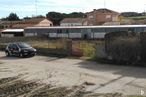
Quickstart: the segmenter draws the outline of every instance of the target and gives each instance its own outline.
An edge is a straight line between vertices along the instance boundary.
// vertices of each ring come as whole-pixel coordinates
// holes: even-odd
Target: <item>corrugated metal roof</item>
[[[23,29],[6,29],[1,32],[23,32],[25,30]]]
[[[146,27],[146,25],[112,25],[110,26],[61,26],[47,27],[28,27],[25,29],[62,29],[69,28],[67,29],[74,28],[124,28],[137,27]]]

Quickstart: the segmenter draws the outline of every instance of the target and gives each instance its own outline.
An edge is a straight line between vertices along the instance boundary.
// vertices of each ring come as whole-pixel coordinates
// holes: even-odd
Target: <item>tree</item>
[[[1,18],[0,20],[5,21],[9,20],[6,18],[8,17],[4,18]]]
[[[133,17],[138,16],[142,16],[142,13],[132,12],[122,12],[121,15],[125,17]]]
[[[64,17],[67,18],[85,18],[86,16],[87,15],[81,12],[73,12],[69,14],[64,14]]]
[[[15,21],[20,20],[16,13],[10,13],[8,17],[6,17],[8,21]]]
[[[47,18],[52,21],[54,25],[60,25],[60,22],[63,18],[63,14],[62,14],[58,12],[48,12],[46,15]]]
[[[37,15],[39,16],[35,16],[34,18],[45,18],[45,16],[41,15]]]
[[[60,21],[64,19],[65,18],[85,18],[86,16],[86,14],[81,12],[73,12],[69,14],[56,12],[48,12],[48,14],[46,14],[46,17],[53,22],[54,25],[60,25]]]
[[[27,16],[23,18],[25,20],[32,19],[36,18],[34,19],[41,18],[45,18],[45,16],[41,15],[40,15],[33,17],[29,17]]]
[[[32,19],[32,17],[29,17],[27,16],[23,18],[25,20]]]

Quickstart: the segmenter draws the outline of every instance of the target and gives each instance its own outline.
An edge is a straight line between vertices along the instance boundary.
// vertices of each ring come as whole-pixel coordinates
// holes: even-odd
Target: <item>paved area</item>
[[[91,85],[90,85],[86,87],[86,90],[89,91],[100,93],[114,93],[116,92],[123,93],[126,95],[139,95],[144,92],[146,96],[146,68],[124,66],[120,66],[104,64],[100,64],[96,62],[92,62],[75,59],[59,58],[51,57],[37,56],[30,58],[5,57],[5,56],[4,52],[0,52],[0,62],[2,62],[2,64],[0,64],[0,78],[4,78],[11,77],[19,75],[23,75],[23,79],[27,81],[33,80],[38,82],[40,83],[44,83],[51,84],[58,87],[61,86],[65,86],[69,87],[71,86],[83,84],[84,82],[93,83],[95,84]]]

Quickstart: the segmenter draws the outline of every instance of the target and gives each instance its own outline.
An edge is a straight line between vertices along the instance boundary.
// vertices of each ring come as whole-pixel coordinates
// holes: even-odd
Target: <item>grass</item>
[[[104,42],[102,41],[91,41],[93,42],[86,41],[80,40],[82,41],[78,40],[80,41],[73,41],[72,48],[74,50],[78,50],[78,51],[83,53],[83,57],[89,59],[94,59],[95,57],[96,48],[96,44],[99,44]],[[66,41],[62,40],[55,40],[47,41],[49,40],[46,40],[42,41],[36,41],[28,42],[34,47],[44,49],[66,49],[67,46]]]
[[[96,45],[101,44],[105,43],[103,42],[105,41],[99,41],[95,40],[97,41],[80,41],[74,42],[72,46],[74,46],[71,48],[76,49],[78,49],[83,52],[83,56],[86,57],[94,58],[95,56],[96,49]]]

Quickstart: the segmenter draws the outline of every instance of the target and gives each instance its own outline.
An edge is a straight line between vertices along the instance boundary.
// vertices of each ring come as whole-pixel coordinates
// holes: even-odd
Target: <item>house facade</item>
[[[104,8],[102,9],[96,9],[98,10],[95,9],[92,11],[88,13],[87,14],[87,19],[88,25],[92,26],[93,25],[101,25],[107,22],[118,22],[119,20],[119,18],[118,18],[120,14],[117,12]]]

